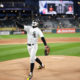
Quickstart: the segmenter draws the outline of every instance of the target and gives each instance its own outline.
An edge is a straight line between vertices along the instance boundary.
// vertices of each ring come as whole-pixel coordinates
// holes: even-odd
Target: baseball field
[[[80,33],[66,34],[54,34],[50,33],[48,34],[44,34],[47,42],[50,47],[50,52],[49,56],[44,56],[44,46],[39,38],[39,48],[37,54],[38,58],[39,56],[41,60],[42,60],[45,65],[45,69],[41,70],[37,70],[38,64],[35,64],[34,76],[33,76],[32,80],[80,80]],[[26,80],[27,75],[28,77],[29,69],[29,55],[27,49],[27,42],[26,35],[0,35],[0,80]]]

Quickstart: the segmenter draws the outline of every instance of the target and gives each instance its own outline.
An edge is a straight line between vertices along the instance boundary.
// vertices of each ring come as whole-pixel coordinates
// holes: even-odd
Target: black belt
[[[26,44],[29,46],[35,45],[33,44]]]

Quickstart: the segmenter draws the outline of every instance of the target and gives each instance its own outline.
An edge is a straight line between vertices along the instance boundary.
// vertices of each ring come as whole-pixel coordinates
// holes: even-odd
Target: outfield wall
[[[80,29],[72,28],[67,28],[55,29],[44,29],[46,28],[42,29],[41,28],[42,32],[47,33],[55,33],[59,34],[64,33],[62,34],[67,33],[79,33],[80,31]],[[19,34],[25,34],[26,32],[22,30],[17,30],[19,31],[15,30],[13,31],[5,30],[1,31],[3,30],[0,30],[0,35],[7,35],[14,34],[12,35]]]
[[[80,29],[72,28],[62,28],[60,29],[42,29],[43,32],[48,33],[59,33],[57,34],[62,33],[75,33],[80,32]]]

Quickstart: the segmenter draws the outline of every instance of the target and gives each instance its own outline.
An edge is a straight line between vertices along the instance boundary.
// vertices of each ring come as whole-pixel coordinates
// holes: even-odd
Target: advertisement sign
[[[25,34],[25,32],[23,31],[14,31],[13,34]]]
[[[0,31],[9,31],[16,30],[16,28],[15,27],[11,27],[11,28],[6,27],[4,28],[0,28]]]
[[[53,30],[48,30],[46,29],[42,31],[45,33],[51,33],[52,31]]]
[[[76,29],[74,28],[66,28],[64,29],[57,29],[57,33],[75,33],[76,31]]]
[[[0,31],[0,35],[10,35],[10,31]]]

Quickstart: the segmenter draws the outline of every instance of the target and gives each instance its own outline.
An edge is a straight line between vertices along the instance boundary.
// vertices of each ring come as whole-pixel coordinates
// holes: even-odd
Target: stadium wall
[[[79,31],[80,33],[80,29],[76,29],[77,34]]]
[[[45,29],[40,29],[44,32],[42,33],[55,33],[59,34],[64,33],[79,33],[80,31],[80,29],[72,28],[67,28],[55,29],[47,29],[43,28]],[[22,34],[26,34],[26,32],[22,30],[17,30],[19,31],[15,30],[14,31],[12,30],[13,31],[9,30],[0,30],[0,35],[8,35],[12,34],[10,35]]]
[[[72,28],[62,28],[60,29],[43,29],[41,30],[45,33],[59,33],[57,34],[64,33],[75,33],[80,32],[80,29]]]

